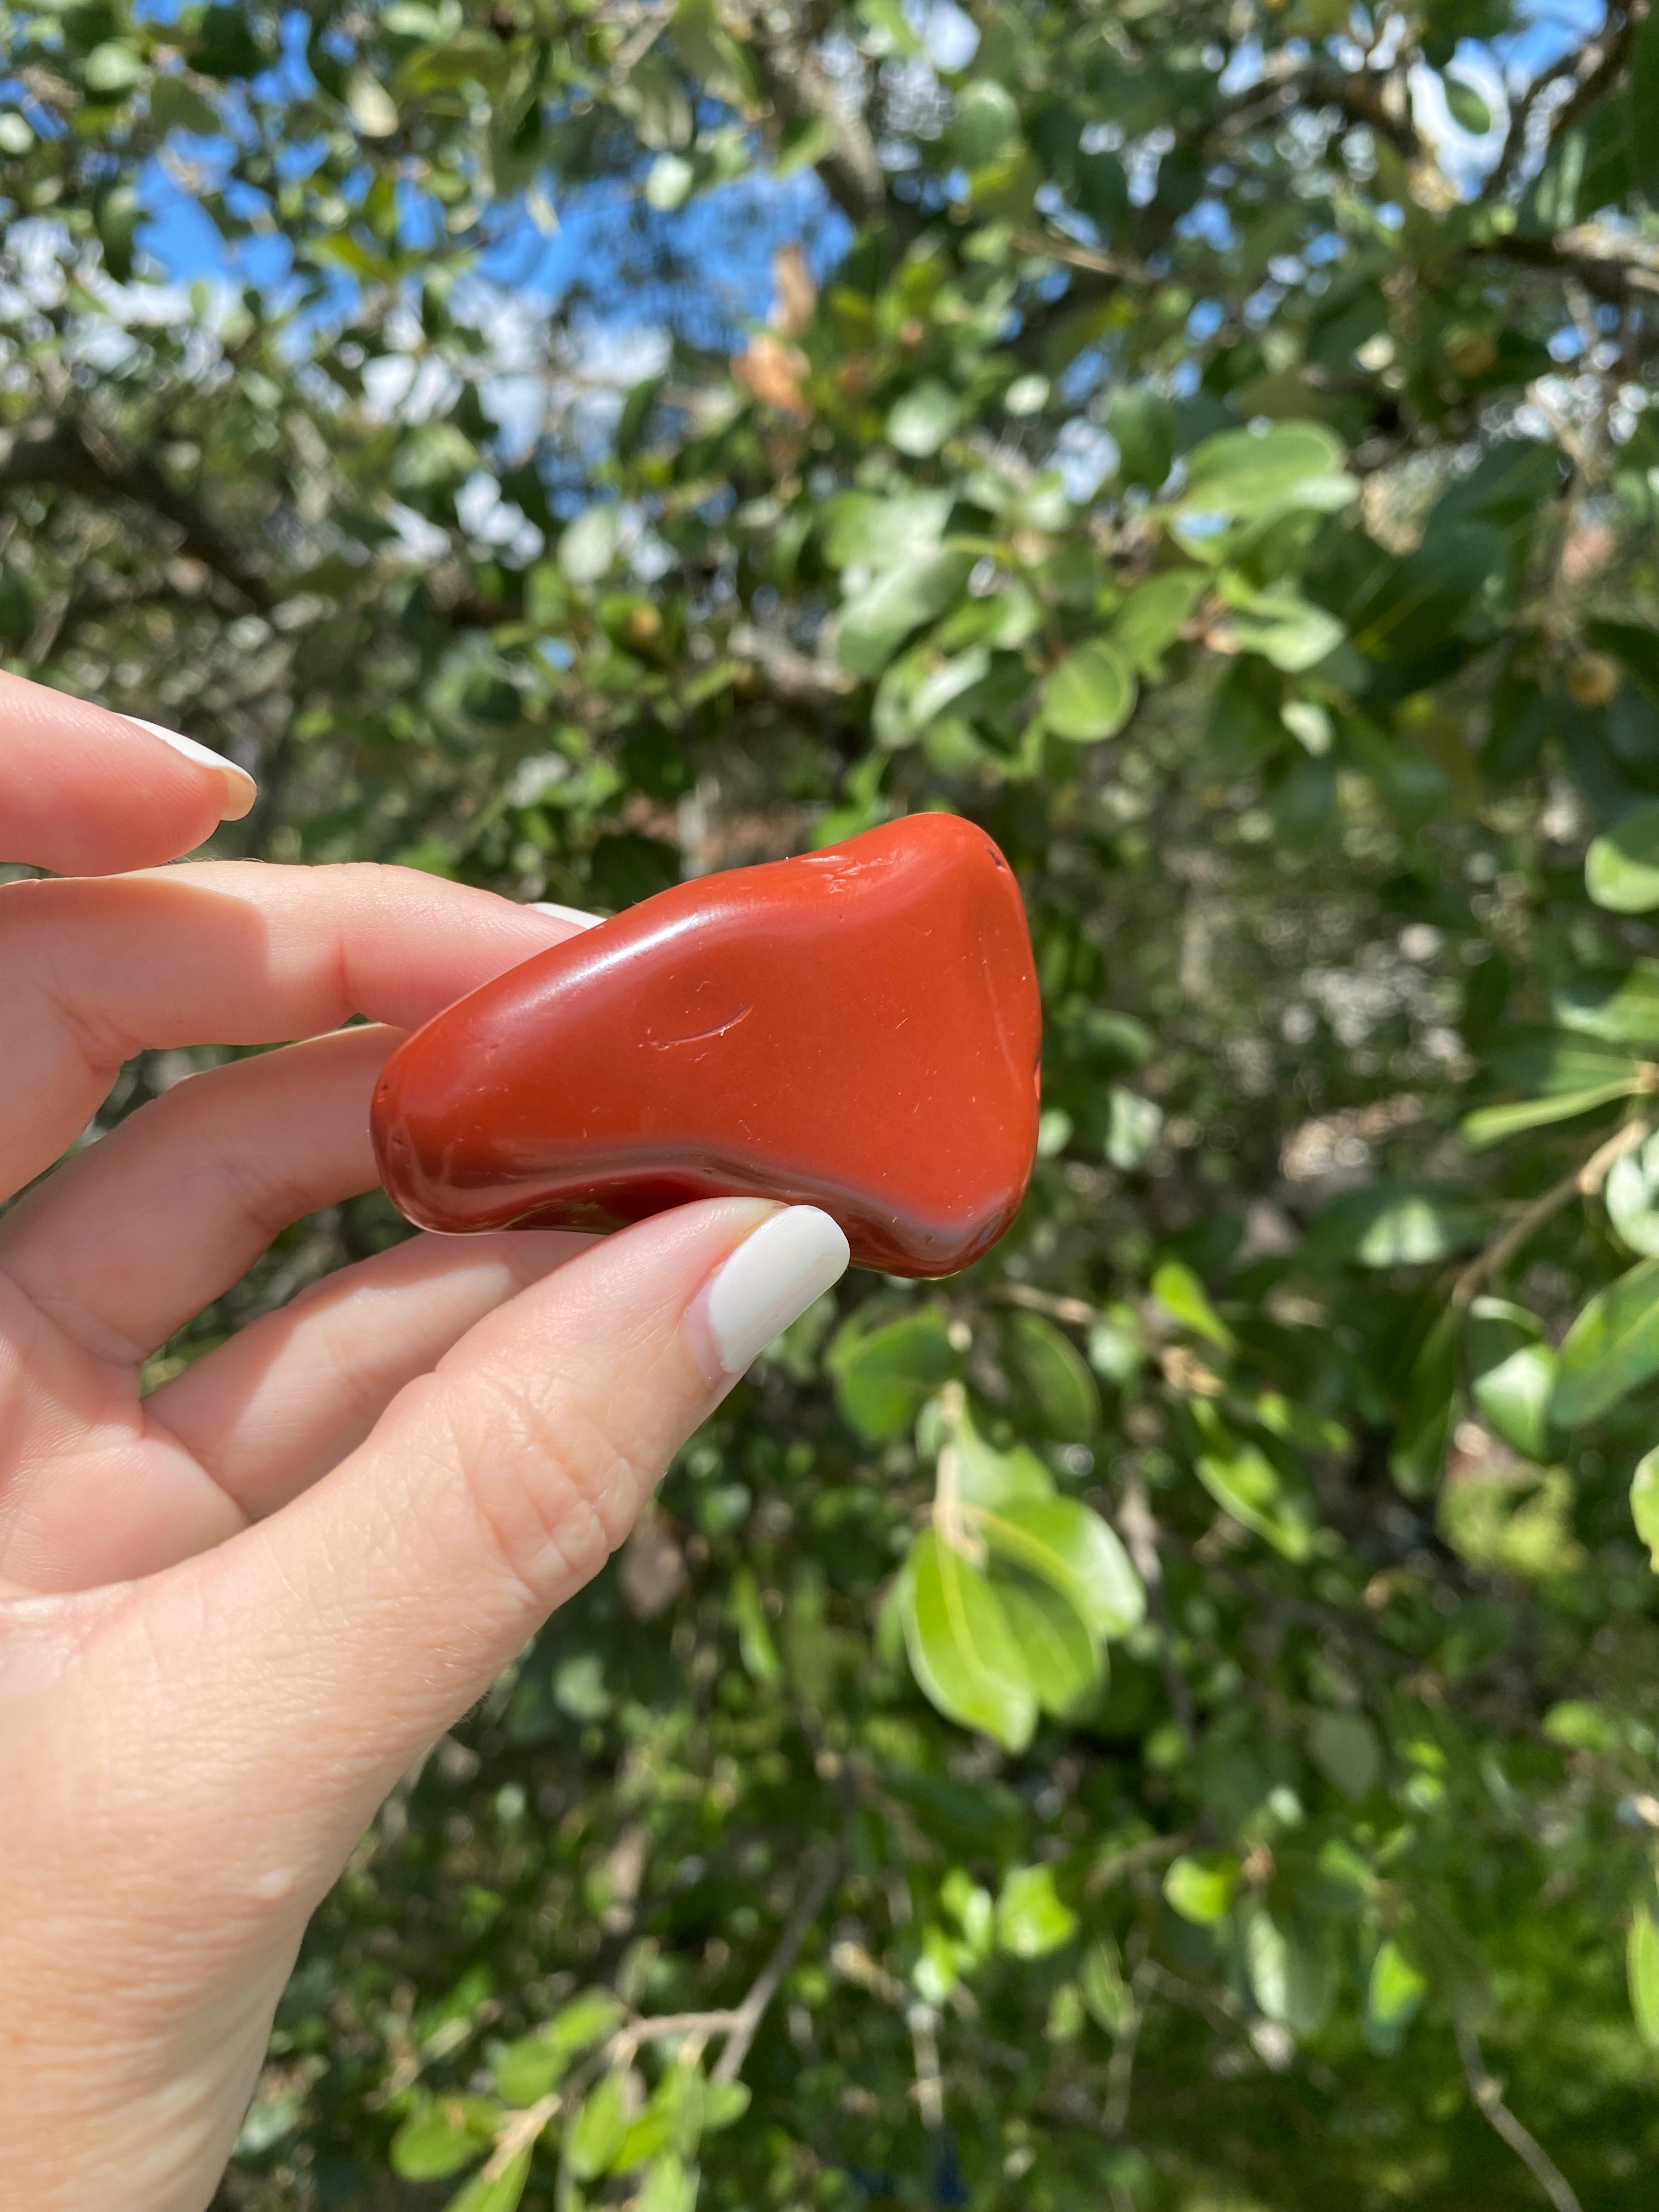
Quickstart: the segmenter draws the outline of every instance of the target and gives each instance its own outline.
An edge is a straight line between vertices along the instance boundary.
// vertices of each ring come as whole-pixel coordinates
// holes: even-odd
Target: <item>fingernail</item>
[[[550,902],[530,902],[529,909],[549,915],[568,922],[580,930],[599,926],[605,918],[574,908]]]
[[[722,1265],[702,1293],[707,1335],[719,1364],[720,1381],[741,1375],[762,1350],[842,1277],[849,1262],[849,1247],[843,1231],[828,1214],[813,1206],[794,1206],[769,1218]]]
[[[234,763],[191,738],[137,716],[127,715],[123,718],[156,738],[189,760],[220,772],[223,790],[221,819],[240,820],[250,811],[258,796],[255,780]]]

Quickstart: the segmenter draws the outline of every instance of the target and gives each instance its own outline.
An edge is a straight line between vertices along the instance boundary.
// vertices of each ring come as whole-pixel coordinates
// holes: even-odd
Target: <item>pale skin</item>
[[[574,922],[400,869],[171,863],[252,800],[246,778],[178,751],[121,717],[0,675],[0,859],[54,872],[0,888],[0,1021],[8,1080],[0,1125],[0,1198],[32,1188],[0,1217],[0,2129],[6,2200],[36,2212],[200,2212],[212,2196],[258,2073],[271,2017],[306,1923],[387,1790],[621,1541],[673,1451],[726,1392],[759,1340],[823,1289],[845,1260],[760,1266],[762,1248],[836,1235],[822,1216],[735,1198],[690,1206],[602,1241],[553,1232],[412,1240],[326,1279],[143,1397],[143,1362],[296,1218],[375,1185],[367,1115],[376,1072],[401,1035],[464,992],[568,935]],[[133,1054],[205,1042],[281,1048],[191,1077],[64,1162]]]

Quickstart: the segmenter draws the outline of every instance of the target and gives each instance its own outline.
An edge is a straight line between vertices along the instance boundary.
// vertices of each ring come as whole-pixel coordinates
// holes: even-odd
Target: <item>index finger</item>
[[[15,1191],[55,1161],[95,1113],[121,1064],[144,1048],[207,1043],[251,1045],[300,1039],[336,1028],[355,1015],[407,1030],[495,975],[571,935],[580,920],[520,907],[492,893],[407,869],[362,863],[309,868],[204,861],[111,878],[21,882],[0,888],[0,1033],[7,1042],[8,1110],[0,1131],[0,1192]]]
[[[73,875],[102,875],[167,861],[203,842],[223,820],[241,818],[257,797],[254,781],[243,770],[188,738],[0,672],[0,863],[28,865]]]

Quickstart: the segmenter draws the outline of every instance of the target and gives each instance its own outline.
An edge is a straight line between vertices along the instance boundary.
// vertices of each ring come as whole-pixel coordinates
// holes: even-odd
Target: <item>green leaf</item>
[[[1224,1920],[1231,1909],[1241,1869],[1237,1858],[1222,1851],[1181,1855],[1172,1861],[1163,1881],[1163,1895],[1171,1908],[1182,1917],[1196,1925],[1213,1925]]]
[[[1446,75],[1442,81],[1448,109],[1455,123],[1463,131],[1475,137],[1484,137],[1492,127],[1492,112],[1486,100],[1475,88],[1462,79]]]
[[[1042,712],[1048,727],[1058,737],[1083,743],[1113,736],[1127,720],[1135,702],[1136,684],[1129,665],[1115,645],[1099,638],[1076,647],[1059,663],[1044,681],[1041,696]]]
[[[1259,594],[1247,611],[1234,612],[1228,624],[1238,649],[1260,654],[1276,668],[1287,673],[1299,673],[1318,665],[1342,643],[1346,631],[1334,615],[1293,593]]]
[[[967,169],[978,169],[1003,152],[1019,134],[1018,105],[1004,85],[992,79],[981,77],[973,80],[961,90],[951,130],[952,147]]]
[[[993,1586],[1042,1711],[1062,1719],[1074,1714],[1100,1685],[1105,1673],[1103,1652],[1097,1633],[1066,1593],[1045,1582],[998,1572],[992,1577]]]
[[[1588,895],[1594,904],[1617,913],[1643,913],[1659,905],[1659,799],[1650,799],[1637,805],[1617,820],[1611,829],[1592,841],[1586,855],[1585,880]]]
[[[1228,1447],[1202,1454],[1195,1463],[1200,1480],[1217,1504],[1243,1526],[1261,1535],[1285,1558],[1298,1563],[1310,1556],[1314,1532],[1301,1500],[1285,1497],[1280,1472],[1255,1444],[1228,1439]]]
[[[384,86],[367,69],[354,70],[347,81],[346,104],[358,131],[369,138],[386,137],[397,132],[400,120],[397,106]]]
[[[1646,1259],[1590,1300],[1577,1318],[1559,1351],[1555,1385],[1550,1403],[1550,1419],[1558,1425],[1574,1428],[1592,1421],[1659,1370],[1659,1257]]]
[[[1552,991],[1552,1009],[1558,1022],[1572,1031],[1637,1048],[1659,1045],[1659,961],[1643,958],[1616,976],[1583,971],[1565,978]]]
[[[445,2178],[485,2154],[494,2140],[494,2107],[474,2097],[423,2100],[404,2118],[393,2136],[388,2156],[393,2171],[404,2179],[418,2182]]]
[[[1633,1474],[1630,1494],[1631,1509],[1637,1533],[1647,1547],[1656,1571],[1659,1571],[1659,1447],[1656,1447],[1643,1456]]]
[[[1608,1042],[1556,1030],[1522,1028],[1508,1032],[1492,1044],[1486,1059],[1492,1079],[1525,1094],[1552,1097],[1576,1093],[1637,1075],[1641,1063],[1635,1054]]]
[[[878,677],[913,629],[939,615],[959,596],[973,563],[973,555],[942,548],[914,555],[887,568],[843,605],[836,627],[837,651],[841,665],[856,676]]]
[[[1133,589],[1111,621],[1111,641],[1135,672],[1155,681],[1160,674],[1161,657],[1177,637],[1210,585],[1207,572],[1199,568],[1175,568],[1155,574]]]
[[[1632,1251],[1642,1256],[1659,1256],[1659,1133],[1614,1162],[1604,1184],[1603,1196],[1610,1220],[1619,1237]]]
[[[1383,1182],[1340,1196],[1324,1209],[1309,1231],[1309,1251],[1352,1261],[1372,1268],[1435,1263],[1480,1243],[1487,1219],[1483,1208],[1464,1194],[1439,1185]]]
[[[1098,1387],[1085,1361],[1067,1336],[1042,1315],[1018,1310],[1006,1317],[1000,1331],[1004,1357],[1016,1387],[1045,1435],[1067,1440],[1087,1439],[1098,1431],[1101,1412]]]
[[[732,1577],[731,1606],[738,1636],[739,1650],[745,1669],[754,1682],[775,1686],[783,1679],[783,1669],[752,1571],[744,1566]]]
[[[490,2179],[483,2172],[472,2178],[448,2203],[443,2212],[516,2212],[528,2181],[533,2151],[528,2147],[516,2154],[500,2174]]]
[[[1120,475],[1123,482],[1156,494],[1169,478],[1174,459],[1175,413],[1170,399],[1149,389],[1143,387],[1116,390],[1108,402],[1107,426],[1120,452]]]
[[[1346,452],[1340,438],[1322,425],[1305,422],[1279,423],[1260,435],[1244,430],[1219,433],[1198,446],[1190,457],[1180,507],[1186,512],[1220,513],[1239,520],[1261,514],[1294,498],[1308,485],[1341,473]]]
[[[147,71],[143,58],[134,47],[122,41],[112,40],[96,46],[88,56],[82,71],[88,89],[108,98],[118,98],[142,81]]]
[[[918,1537],[906,1567],[901,1616],[912,1669],[925,1694],[947,1717],[989,1735],[1010,1751],[1024,1749],[1035,1728],[1038,1705],[1024,1658],[994,1589],[985,1574],[929,1529]]]
[[[950,516],[952,501],[949,492],[920,492],[887,497],[850,490],[836,495],[826,507],[823,536],[824,559],[836,569],[857,565],[877,570],[899,566],[937,550]]]
[[[635,2202],[635,2212],[694,2212],[698,2193],[698,2172],[676,2153],[671,2152],[653,2161]]]
[[[830,1346],[827,1363],[842,1414],[852,1427],[872,1441],[884,1441],[908,1427],[926,1400],[960,1370],[960,1357],[951,1343],[945,1321],[936,1309],[927,1308],[872,1328],[860,1327],[857,1315],[842,1328]]]
[[[1078,1976],[1085,2008],[1101,2027],[1115,2037],[1128,2027],[1134,2013],[1134,1998],[1122,1972],[1121,1959],[1115,1943],[1108,1935],[1088,1945]]]
[[[558,543],[558,564],[567,578],[579,586],[595,583],[608,573],[615,561],[618,542],[619,523],[616,507],[605,503],[589,507],[564,530]]]
[[[751,2092],[745,2083],[735,2081],[710,2081],[707,2086],[702,2132],[706,2136],[720,2130],[732,2124],[746,2112],[751,2100]]]
[[[541,2033],[552,2046],[567,2057],[575,2057],[605,2039],[627,2018],[627,2008],[610,1990],[596,1988],[583,1991],[563,2006]]]
[[[1109,1164],[1127,1173],[1140,1166],[1154,1149],[1164,1125],[1164,1111],[1153,1102],[1116,1085],[1108,1090],[1108,1118],[1103,1149]]]
[[[1215,1312],[1199,1276],[1183,1262],[1171,1259],[1160,1264],[1152,1275],[1149,1287],[1153,1298],[1179,1323],[1222,1350],[1231,1352],[1237,1344],[1231,1331]]]
[[[938,378],[927,378],[902,396],[890,410],[885,427],[887,440],[899,451],[913,458],[925,458],[936,453],[957,428],[963,410],[957,395]]]
[[[954,1476],[957,1493],[966,1505],[1000,1510],[1013,1501],[1048,1499],[1054,1495],[1055,1485],[1047,1467],[1029,1447],[1017,1446],[1008,1452],[999,1451],[980,1437],[963,1405],[951,1420],[951,1440],[956,1453]]]
[[[1544,1737],[1565,1748],[1609,1754],[1618,1748],[1619,1732],[1605,1710],[1589,1699],[1570,1699],[1559,1702],[1548,1710],[1541,1723]]]
[[[198,136],[212,137],[221,133],[224,122],[211,102],[179,76],[157,74],[151,82],[149,96],[151,122],[156,131],[163,134],[178,129]]]
[[[1327,1711],[1318,1713],[1309,1729],[1309,1753],[1314,1763],[1327,1778],[1356,1802],[1368,1796],[1382,1774],[1382,1750],[1375,1729],[1362,1713]]]
[[[1139,1626],[1145,1615],[1145,1595],[1139,1578],[1119,1538],[1101,1516],[1076,1499],[1055,1496],[1047,1499],[1013,1499],[992,1510],[969,1508],[972,1522],[994,1552],[1060,1590],[1094,1633],[1104,1637],[1125,1637]]]
[[[1659,1917],[1650,1883],[1633,1911],[1626,1948],[1627,1977],[1632,2014],[1642,2042],[1650,2049],[1659,2050]]]
[[[1372,1962],[1366,1988],[1364,2024],[1367,2042],[1381,2055],[1391,2055],[1399,2050],[1406,2031],[1424,2002],[1428,1988],[1427,1979],[1391,1937],[1380,1943]]]
[[[611,2170],[629,2129],[629,2077],[625,2069],[607,2073],[591,2090],[568,2126],[564,2141],[564,2157],[572,2172],[578,2180],[592,2180]]]
[[[1263,2014],[1301,2036],[1315,2033],[1328,2016],[1335,1995],[1335,1976],[1326,1946],[1297,1923],[1280,1923],[1260,1906],[1250,1913],[1244,1931],[1244,1950],[1252,1992]]]
[[[1005,1880],[994,1908],[998,1948],[1012,1956],[1029,1960],[1048,1955],[1069,1942],[1078,1928],[1077,1914],[1058,1894],[1051,1866],[1040,1865],[1012,1868]]]
[[[1471,1389],[1474,1404],[1487,1428],[1525,1457],[1538,1462],[1547,1457],[1550,1403],[1556,1375],[1556,1357],[1548,1346],[1540,1343],[1522,1346],[1476,1377]]]
[[[508,2044],[494,2058],[492,2071],[496,2091],[507,2102],[516,2106],[529,2106],[548,2093],[565,2072],[569,2062],[566,2055],[554,2049],[540,2034],[532,2034]]]
[[[647,176],[643,194],[647,204],[662,212],[671,212],[683,206],[690,198],[697,175],[692,163],[678,153],[665,151],[657,155]]]
[[[1466,1117],[1460,1127],[1460,1134],[1471,1147],[1480,1150],[1531,1128],[1551,1124],[1590,1112],[1634,1093],[1639,1087],[1638,1079],[1634,1077],[1604,1083],[1582,1091],[1480,1109]]]

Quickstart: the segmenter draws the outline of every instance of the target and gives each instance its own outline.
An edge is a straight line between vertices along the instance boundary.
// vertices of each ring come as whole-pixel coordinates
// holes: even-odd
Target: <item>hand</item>
[[[0,1034],[7,1041],[0,1194],[21,1192],[76,1143],[125,1060],[145,1047],[308,1040],[196,1074],[71,1158],[0,1216],[0,2128],[6,2202],[34,2212],[197,2212],[209,2202],[258,2073],[272,2014],[305,1924],[386,1791],[619,1542],[673,1452],[769,1338],[839,1277],[848,1247],[823,1213],[733,1200],[693,1205],[603,1241],[562,1234],[418,1237],[323,1281],[141,1399],[144,1358],[241,1274],[284,1224],[374,1185],[367,1114],[378,1068],[404,1029],[579,925],[408,871],[215,864],[156,867],[252,803],[252,783],[227,763],[109,713],[0,677],[0,858],[75,875],[0,887]]]

